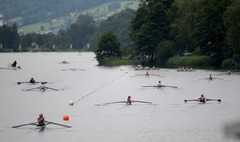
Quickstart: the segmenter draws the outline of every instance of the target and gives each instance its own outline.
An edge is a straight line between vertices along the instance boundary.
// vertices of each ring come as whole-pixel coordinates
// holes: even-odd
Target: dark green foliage
[[[240,20],[240,0],[235,0],[232,4],[232,5],[228,7],[224,14],[224,22],[226,29],[227,33],[226,40],[227,38],[227,43],[229,47],[229,49],[233,52],[234,56],[235,57],[240,55],[240,38],[239,40],[240,34],[240,24],[239,26]],[[240,63],[240,60],[238,58],[234,58],[235,62],[234,60],[235,63]]]
[[[169,67],[172,67],[177,68],[182,66],[186,67],[203,68],[208,68],[210,66],[211,58],[207,56],[187,56],[185,57],[175,56],[170,58],[169,58],[167,62],[166,61],[166,65]]]
[[[115,57],[120,57],[121,55],[120,47],[120,43],[118,42],[117,37],[112,31],[107,31],[102,34],[98,43],[98,46],[95,52],[97,60],[98,60],[100,65],[102,64],[101,61],[102,61],[106,58]]]
[[[35,23],[37,23],[40,21],[51,21],[52,19],[64,16],[74,11],[83,11],[92,7],[108,2],[112,1],[114,0],[61,0],[20,0],[14,1],[4,0],[0,0],[0,12],[4,12],[5,20],[8,20],[12,18],[18,17],[22,17],[22,25],[27,25]]]
[[[133,40],[137,50],[137,53],[141,55],[144,60],[144,62],[151,65],[155,64],[155,50],[159,43],[170,38],[168,38],[169,25],[167,17],[167,7],[162,0],[145,0],[147,1],[142,0],[136,14],[136,17],[133,19],[130,27],[131,31],[130,35],[132,39]]]
[[[156,56],[156,65],[159,66],[164,66],[167,60],[174,55],[174,49],[173,51],[174,46],[174,42],[169,40],[165,40],[165,41],[160,42],[157,47],[155,52]]]
[[[1,27],[0,28],[0,46],[2,51],[6,50],[9,51],[18,51],[19,42],[20,40],[17,29],[17,25],[15,24],[12,26],[4,25]]]

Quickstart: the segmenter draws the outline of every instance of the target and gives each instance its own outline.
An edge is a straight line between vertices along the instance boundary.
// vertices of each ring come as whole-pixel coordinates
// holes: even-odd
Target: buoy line
[[[74,102],[75,101],[69,101],[69,105],[72,106],[86,97],[92,94],[102,88],[116,80],[122,77],[128,73],[129,72],[125,72],[125,73],[115,78],[104,84],[98,88],[97,88],[90,92],[86,94],[86,95],[79,99]]]

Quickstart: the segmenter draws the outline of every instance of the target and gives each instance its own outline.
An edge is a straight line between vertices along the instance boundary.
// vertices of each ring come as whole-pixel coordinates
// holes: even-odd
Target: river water
[[[195,70],[192,72],[178,72],[172,69],[149,70],[149,74],[156,74],[161,76],[151,76],[147,77],[143,75],[146,71],[135,71],[132,66],[104,67],[97,66],[97,62],[93,53],[0,53],[0,67],[6,67],[16,59],[22,70],[16,70],[0,69],[0,83],[1,87],[0,94],[0,135],[1,141],[18,142],[42,141],[49,142],[64,142],[68,141],[73,142],[97,142],[101,141],[108,142],[219,142],[240,141],[232,135],[227,135],[225,127],[234,123],[238,123],[240,116],[240,75],[219,75],[223,72],[208,70]],[[34,126],[30,125],[17,128],[10,128],[13,126],[32,122],[36,122],[36,119],[40,113],[44,114],[45,120],[72,126],[72,129],[50,124],[42,131]],[[47,89],[44,93],[37,89],[29,91],[23,91],[29,89],[39,87],[40,84],[31,85],[29,84],[22,84],[18,85],[17,82],[29,81],[32,76],[37,81],[47,81],[46,87],[59,89],[59,91]],[[209,99],[221,99],[221,104],[217,101],[209,101],[205,104],[201,104],[195,101],[184,102],[185,99],[198,99],[202,93]],[[146,103],[134,102],[130,106],[123,103],[116,103],[105,105],[102,104],[112,102],[125,101],[130,94],[133,100],[151,102],[151,104]],[[168,87],[160,89],[149,87],[144,88],[145,85],[156,85],[160,79],[163,85],[177,86],[179,88],[174,88]],[[211,81],[206,80],[210,73],[215,79]],[[63,120],[63,115],[68,115],[70,120],[66,121]],[[68,105],[71,101],[75,102],[73,106]],[[70,64],[62,64],[65,60]]]

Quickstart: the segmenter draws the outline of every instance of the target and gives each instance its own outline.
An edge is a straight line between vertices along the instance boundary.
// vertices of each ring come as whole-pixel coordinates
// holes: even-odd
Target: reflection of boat
[[[44,92],[48,89],[56,91],[63,91],[58,89],[57,89],[44,86],[44,85],[37,87],[25,90],[22,91],[28,91],[35,90],[36,89],[41,91]]]

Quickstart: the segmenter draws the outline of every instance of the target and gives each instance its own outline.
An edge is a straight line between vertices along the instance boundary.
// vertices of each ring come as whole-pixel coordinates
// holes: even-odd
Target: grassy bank
[[[99,65],[109,66],[113,66],[128,65],[136,65],[141,64],[141,61],[136,60],[132,60],[120,58],[113,57],[115,58],[105,58],[100,60],[102,61],[99,61]]]
[[[167,62],[166,63],[166,67],[173,68],[177,68],[181,66],[187,67],[202,68],[210,68],[211,58],[207,56],[188,56],[182,57],[178,56],[174,56],[174,57],[169,58]]]

